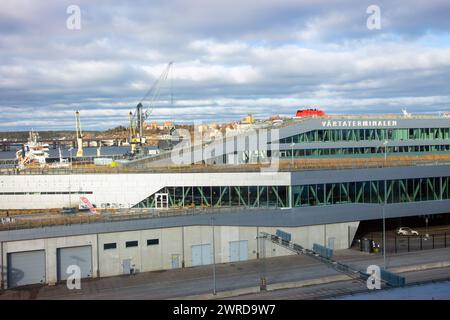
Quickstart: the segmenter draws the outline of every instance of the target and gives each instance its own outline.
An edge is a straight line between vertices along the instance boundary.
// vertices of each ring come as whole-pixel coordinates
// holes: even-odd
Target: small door
[[[131,272],[131,259],[124,259],[122,263],[123,270],[123,274],[130,274]]]
[[[206,245],[202,245],[202,263],[203,265],[207,265],[212,263],[212,259],[211,246],[210,244],[204,244]]]
[[[247,240],[238,241],[240,242],[240,249],[239,253],[240,261],[244,261],[248,260],[248,242]]]
[[[172,254],[171,259],[171,265],[172,269],[174,269],[179,268],[179,256],[181,255],[177,254]]]
[[[204,244],[200,245],[194,245],[191,247],[192,259],[192,266],[206,265],[212,263],[211,250],[211,245],[209,244]]]
[[[45,250],[38,250],[36,251],[31,251],[8,253],[7,258],[7,278],[8,288],[11,288],[30,284],[45,283],[46,279],[45,262]]]
[[[201,245],[193,245],[191,250],[192,252],[192,266],[197,266],[202,265],[202,250]]]
[[[243,261],[248,260],[248,241],[246,240],[243,240],[239,241],[231,241],[230,244],[230,262]]]
[[[234,262],[239,261],[240,257],[239,252],[240,247],[239,245],[239,241],[232,241],[234,242],[230,242],[230,262]]]

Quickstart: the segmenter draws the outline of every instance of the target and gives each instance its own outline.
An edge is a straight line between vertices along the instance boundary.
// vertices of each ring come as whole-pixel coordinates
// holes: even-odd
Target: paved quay
[[[226,298],[230,295],[220,293],[231,292],[238,295],[242,298],[250,298],[263,297],[266,293],[255,293],[255,287],[259,286],[260,276],[265,276],[271,293],[289,290],[299,290],[294,288],[286,289],[296,283],[304,290],[330,290],[330,288],[341,288],[343,283],[347,291],[343,292],[335,291],[336,295],[347,293],[349,288],[358,291],[365,290],[364,284],[359,281],[353,280],[325,265],[307,256],[292,255],[281,257],[235,263],[220,264],[216,266],[216,283],[218,296],[212,297],[213,282],[211,265],[198,267],[150,272],[133,275],[84,280],[81,290],[68,290],[64,284],[59,284],[55,286],[34,286],[26,288],[3,291],[0,295],[0,299],[169,299],[187,297],[202,299],[215,298]],[[424,281],[433,280],[435,273],[439,279],[450,277],[450,257],[450,248],[398,254],[387,258],[389,270],[415,275],[411,277],[406,276],[407,283],[414,282],[420,272],[425,272]],[[379,254],[369,254],[349,249],[336,252],[334,259],[364,271],[371,264],[383,265],[383,257]],[[244,295],[253,292],[252,296]],[[300,298],[309,296],[299,295]],[[311,295],[311,299],[318,295]]]

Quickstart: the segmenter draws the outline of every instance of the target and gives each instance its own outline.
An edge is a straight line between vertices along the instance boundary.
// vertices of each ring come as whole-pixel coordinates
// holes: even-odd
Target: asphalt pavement
[[[386,252],[391,254],[412,251],[416,251],[450,247],[450,225],[439,225],[439,226],[411,228],[419,232],[419,236],[401,236],[396,234],[396,229],[390,229],[386,230]],[[361,239],[365,238],[373,240],[380,245],[380,251],[383,244],[383,234],[381,230],[380,231],[368,232],[357,236]],[[354,246],[355,249],[358,246]]]
[[[68,290],[65,284],[59,284],[55,286],[37,286],[18,289],[8,290],[0,294],[0,299],[166,299],[211,293],[213,288],[212,265],[180,269],[149,272],[139,274],[104,278],[83,280],[81,290]],[[261,276],[265,276],[268,284],[284,283],[329,277],[335,277],[341,274],[328,266],[306,256],[292,255],[283,257],[271,258],[234,263],[220,264],[216,266],[216,287],[219,292],[259,286]],[[444,261],[450,261],[450,249],[425,250],[416,252],[389,255],[386,260],[389,269],[426,263],[434,263]],[[366,290],[363,282],[353,280],[350,280],[304,287],[297,290],[302,293],[292,298],[312,298],[319,297],[324,298],[336,296],[351,292],[358,292]],[[334,259],[363,271],[371,264],[383,265],[383,257],[379,254],[370,254],[349,249],[335,252]],[[436,273],[436,278],[442,279],[450,276],[450,270],[444,268],[424,271],[428,278],[433,278]],[[266,298],[290,298],[280,292],[285,290],[269,292],[280,296]],[[407,277],[407,283],[415,278]]]

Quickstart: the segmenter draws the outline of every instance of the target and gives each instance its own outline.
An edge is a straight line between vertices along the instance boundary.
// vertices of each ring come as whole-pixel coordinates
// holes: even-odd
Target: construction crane
[[[169,62],[164,70],[159,77],[153,84],[150,88],[145,95],[137,105],[134,113],[130,111],[129,116],[130,127],[129,129],[131,150],[131,154],[135,154],[140,152],[142,146],[145,142],[145,138],[143,136],[144,127],[144,123],[152,113],[154,108],[154,103],[159,96],[161,87],[163,82],[165,82],[168,77],[170,69],[173,63],[174,62]],[[149,103],[145,106],[144,105],[145,103]]]
[[[83,137],[81,129],[80,116],[79,111],[76,111],[75,115],[76,117],[76,133],[77,147],[77,151],[76,156],[79,157],[83,157],[83,141],[82,139]]]

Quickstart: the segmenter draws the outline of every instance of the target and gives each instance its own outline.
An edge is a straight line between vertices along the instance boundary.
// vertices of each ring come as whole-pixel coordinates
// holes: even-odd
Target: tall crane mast
[[[77,147],[77,151],[76,156],[79,157],[83,157],[83,143],[82,139],[83,137],[81,129],[80,115],[78,110],[75,114],[76,118],[76,133]]]
[[[136,137],[136,128],[133,123],[133,114],[131,110],[129,113],[129,133],[131,149],[131,154],[135,154],[136,152],[136,147],[137,141],[135,141]]]
[[[152,113],[154,108],[154,103],[159,96],[162,83],[166,81],[168,77],[170,69],[174,62],[169,62],[164,70],[159,77],[153,84],[141,100],[137,105],[134,114],[130,111],[129,115],[130,125],[130,135],[131,153],[134,154],[139,151],[143,143],[145,142],[143,136],[144,127],[144,123]],[[144,103],[148,101],[147,107],[144,107]]]

